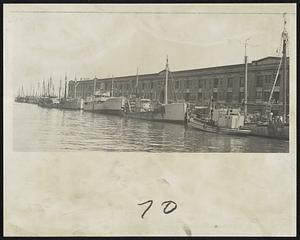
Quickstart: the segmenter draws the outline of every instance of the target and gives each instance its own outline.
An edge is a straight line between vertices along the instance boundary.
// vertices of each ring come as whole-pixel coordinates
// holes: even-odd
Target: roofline
[[[241,67],[245,66],[244,65],[244,63],[240,63],[242,64],[235,64],[218,66],[201,68],[187,69],[185,70],[169,71],[175,74],[177,73],[190,72],[202,71],[215,69],[222,68]],[[267,59],[271,58],[274,59],[278,59],[278,61],[281,57],[272,56],[268,56],[257,60],[253,60],[253,61],[247,64],[251,66],[253,62],[254,63]],[[155,73],[148,73],[139,75],[139,77],[147,77],[156,76],[165,71],[165,69]],[[132,78],[137,76],[135,75],[128,75],[124,76],[114,77],[114,79],[128,78]],[[112,80],[112,78],[110,77],[108,78],[96,78],[98,80]],[[80,82],[84,82],[89,81],[87,82],[94,80],[95,78],[90,78],[92,79],[87,79],[79,81]],[[74,80],[70,80],[70,82],[74,82]],[[286,58],[289,59],[289,57]]]

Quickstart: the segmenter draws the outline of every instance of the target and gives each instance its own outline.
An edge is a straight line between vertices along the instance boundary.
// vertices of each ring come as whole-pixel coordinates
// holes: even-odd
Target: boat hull
[[[184,124],[186,122],[186,118],[187,106],[185,103],[173,103],[169,104],[163,105],[161,109],[155,111],[137,112],[124,112],[124,116],[130,118],[140,119],[144,120],[155,121],[165,122],[176,123]]]
[[[258,125],[254,125],[252,126],[248,126],[247,129],[251,130],[250,135],[255,136],[268,138],[272,138],[285,140],[289,140],[289,126],[287,125],[278,126],[270,125],[262,126]]]
[[[65,101],[63,101],[61,102],[60,107],[62,109],[76,110],[80,110],[83,109],[83,100],[81,99],[73,99],[69,100],[69,99]]]
[[[251,132],[250,130],[242,129],[237,129],[225,128],[214,126],[212,126],[206,123],[192,119],[191,119],[188,124],[189,126],[193,128],[201,131],[219,134],[233,135],[240,136],[248,136]]]
[[[83,106],[84,111],[88,111],[96,113],[108,114],[115,115],[122,115],[124,107],[124,98],[120,97],[113,97],[108,99],[104,102],[85,102]]]

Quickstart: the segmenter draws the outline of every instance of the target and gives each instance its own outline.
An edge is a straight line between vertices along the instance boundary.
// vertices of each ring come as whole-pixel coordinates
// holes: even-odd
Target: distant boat
[[[117,115],[121,115],[124,110],[125,102],[125,98],[123,97],[114,97],[110,96],[110,93],[102,93],[99,91],[92,96],[94,97],[90,97],[85,101],[84,102],[83,107],[84,111],[89,111],[97,113],[103,113]]]
[[[124,112],[124,116],[130,118],[140,119],[144,120],[157,121],[177,123],[184,124],[187,120],[188,115],[187,112],[187,103],[168,103],[168,95],[167,97],[168,89],[168,74],[169,72],[168,59],[167,57],[166,68],[166,73],[164,95],[164,103],[154,102],[149,99],[136,98],[134,99],[128,99],[126,102],[126,106]]]

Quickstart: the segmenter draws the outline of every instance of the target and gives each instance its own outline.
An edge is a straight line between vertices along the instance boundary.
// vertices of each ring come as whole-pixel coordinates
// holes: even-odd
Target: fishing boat
[[[84,111],[89,111],[97,113],[102,113],[116,115],[121,115],[124,110],[125,102],[125,98],[123,97],[116,97],[110,96],[110,93],[108,92],[101,93],[101,91],[96,91],[92,97],[87,98],[86,102],[85,100],[83,106]]]
[[[145,99],[136,97],[133,99],[127,99],[124,111],[124,116],[128,118],[132,118],[145,120],[167,122],[185,124],[188,116],[187,111],[187,104],[183,102],[179,103],[180,102],[168,103],[168,77],[169,71],[168,58],[167,58],[165,71],[166,71],[165,85],[164,94],[164,103],[160,103],[159,101],[154,102],[149,99]],[[137,77],[138,80],[138,74]]]
[[[244,116],[240,114],[239,109],[217,109],[209,107],[204,107],[199,108],[197,115],[192,117],[188,122],[188,126],[201,131],[220,134],[224,134],[242,136],[248,136],[251,131],[247,129],[241,129],[244,125]]]
[[[278,139],[289,140],[289,121],[287,111],[288,111],[287,96],[287,52],[288,34],[286,28],[287,23],[285,18],[286,14],[283,14],[284,22],[284,26],[283,31],[281,35],[282,54],[277,71],[270,94],[268,101],[265,107],[265,120],[261,122],[251,123],[246,123],[243,128],[251,131],[250,135],[269,138],[274,138]],[[273,98],[273,93],[277,83],[278,79],[279,73],[282,68],[283,74],[283,110],[281,115],[274,116],[274,110],[273,108],[274,104],[272,100]],[[247,79],[247,60],[246,63],[246,68],[245,79]],[[245,104],[245,109],[247,109],[247,104]],[[247,112],[245,112],[245,116],[247,116]],[[246,81],[245,82],[245,86],[247,86]],[[245,88],[245,94],[247,91]]]
[[[48,108],[59,108],[60,106],[60,102],[58,98],[54,96],[42,96],[44,97],[40,97],[38,101],[38,106]]]
[[[19,88],[17,97],[15,98],[15,102],[24,103],[28,102],[27,101],[24,91],[23,84],[21,89]]]
[[[51,76],[50,79],[47,84],[47,89],[43,80],[43,95],[39,98],[37,104],[39,105],[37,106],[48,108],[59,108],[60,106],[60,104],[59,97],[56,96],[54,90],[54,85],[52,81],[52,80]]]
[[[61,99],[60,100],[60,108],[62,109],[79,110],[83,109],[84,102],[83,99],[75,98],[63,98]]]
[[[75,86],[75,90],[74,98],[72,97],[67,96],[66,88],[67,90],[67,76],[65,76],[65,89],[63,98],[60,98],[61,94],[61,89],[62,89],[61,85],[61,81],[60,80],[59,94],[60,108],[63,109],[75,110],[79,110],[83,109],[84,102],[83,99],[79,98],[77,98],[76,93],[76,88],[79,82],[76,82]]]

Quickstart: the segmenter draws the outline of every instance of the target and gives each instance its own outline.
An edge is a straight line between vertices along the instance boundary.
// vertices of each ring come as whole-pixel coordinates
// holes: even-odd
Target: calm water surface
[[[42,108],[35,105],[23,103],[14,103],[14,151],[33,151],[37,152],[44,151],[122,151],[126,152],[135,151],[158,152],[288,152],[289,145],[287,141],[253,137],[243,137],[220,135],[211,133],[207,133],[184,127],[183,125],[155,122],[132,119],[127,119],[116,116],[98,114],[81,111],[50,109]]]

